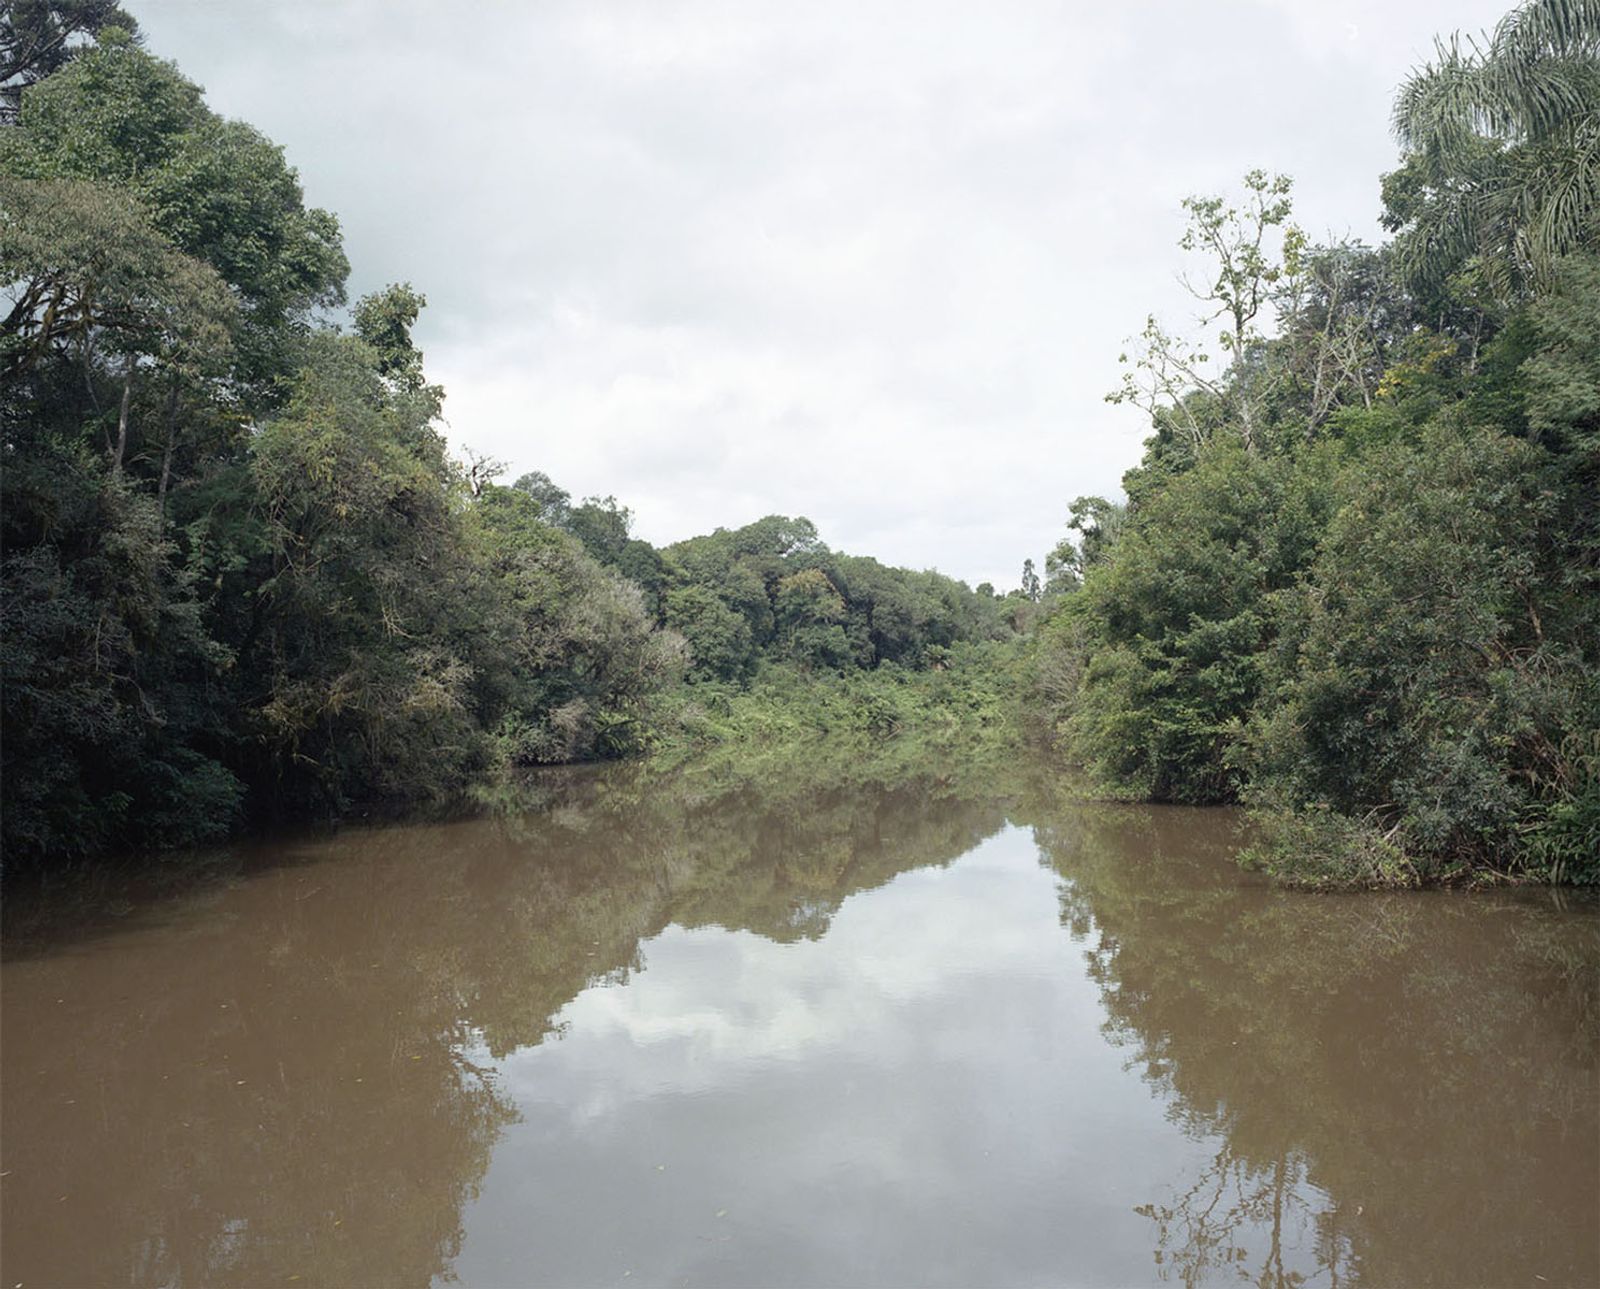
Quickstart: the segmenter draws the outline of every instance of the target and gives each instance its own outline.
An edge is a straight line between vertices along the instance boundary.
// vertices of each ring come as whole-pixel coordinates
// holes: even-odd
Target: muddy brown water
[[[1234,867],[1238,822],[1229,812],[1103,807],[930,775],[828,788],[699,785],[623,770],[574,780],[539,814],[300,836],[212,853],[197,877],[15,895],[0,973],[0,1273],[5,1289],[56,1286],[1230,1285],[1521,1286],[1600,1284],[1600,1105],[1596,906],[1548,892],[1318,896],[1282,892]]]

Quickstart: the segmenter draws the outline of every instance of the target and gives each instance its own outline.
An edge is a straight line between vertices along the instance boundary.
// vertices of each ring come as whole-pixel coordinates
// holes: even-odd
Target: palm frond
[[[1493,41],[1496,48],[1516,56],[1553,55],[1559,57],[1595,57],[1600,54],[1600,0],[1533,0],[1510,11],[1497,26]]]
[[[1470,259],[1506,294],[1547,282],[1553,261],[1575,249],[1594,244],[1600,215],[1600,0],[1526,0],[1482,40],[1456,35],[1436,43],[1434,60],[1414,71],[1397,93],[1392,124],[1399,141],[1419,160],[1428,184],[1426,197],[1408,217],[1404,257],[1419,274],[1440,275]]]
[[[1393,129],[1404,146],[1426,153],[1447,153],[1455,150],[1463,140],[1475,132],[1483,94],[1480,67],[1474,56],[1462,50],[1459,36],[1436,43],[1436,61],[1414,71],[1397,94],[1393,115]]]

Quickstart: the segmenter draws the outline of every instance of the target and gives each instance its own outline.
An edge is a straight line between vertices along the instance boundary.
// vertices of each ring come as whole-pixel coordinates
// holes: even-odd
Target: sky
[[[1379,175],[1396,161],[1387,123],[1393,89],[1444,32],[1490,27],[1508,0],[1132,0],[1128,3],[811,0],[801,5],[662,0],[481,0],[126,0],[152,49],[202,84],[215,111],[250,122],[284,147],[311,203],[339,215],[352,265],[351,296],[407,280],[429,299],[415,334],[445,400],[452,447],[548,474],[575,496],[613,495],[634,512],[636,534],[658,544],[777,513],[810,517],[830,547],[1008,588],[1060,538],[1074,496],[1115,495],[1148,430],[1143,413],[1103,401],[1120,379],[1118,356],[1149,314],[1188,329],[1198,306],[1180,285],[1183,196],[1232,190],[1253,166],[1295,176],[1296,220],[1314,237],[1378,239]]]

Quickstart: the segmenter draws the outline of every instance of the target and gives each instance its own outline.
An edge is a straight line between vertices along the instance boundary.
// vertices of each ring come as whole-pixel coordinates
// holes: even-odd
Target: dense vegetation
[[[1191,199],[1183,248],[1207,255],[1210,277],[1197,287],[1217,337],[1185,340],[1151,320],[1112,399],[1146,407],[1155,431],[1126,482],[1127,504],[1082,498],[1054,565],[1083,584],[1060,597],[1040,633],[1036,674],[1056,736],[1114,794],[1165,801],[1250,803],[1266,828],[1257,856],[1272,870],[1305,883],[1410,883],[1471,871],[1600,883],[1600,7],[1588,0],[1535,0],[1516,9],[1481,45],[1452,41],[1400,91],[1394,121],[1405,155],[1382,185],[1389,245],[1311,245],[1292,223],[1287,178],[1247,175],[1244,200]]]
[[[1078,498],[1062,544],[1009,595],[830,551],[808,520],[776,516],[658,548],[634,536],[630,511],[611,497],[577,500],[538,471],[506,485],[495,462],[452,457],[439,430],[442,400],[411,337],[425,298],[402,283],[344,307],[348,267],[334,216],[308,206],[282,151],[249,126],[217,117],[194,84],[143,48],[133,20],[105,0],[10,5],[0,35],[0,269],[9,297],[0,333],[4,854],[13,863],[204,840],[254,822],[496,795],[520,767],[656,751],[761,758],[826,738],[854,747],[904,734],[906,747],[975,754],[1017,726],[1018,641],[1031,637],[1031,711],[1107,793],[1163,801],[1248,803],[1264,825],[1257,859],[1307,884],[1414,882],[1469,872],[1600,882],[1600,3],[1529,0],[1482,43],[1452,41],[1400,91],[1394,121],[1405,152],[1382,186],[1388,245],[1312,244],[1294,225],[1287,177],[1251,172],[1241,199],[1191,198],[1182,248],[1206,260],[1203,333],[1189,338],[1150,319],[1111,398],[1146,409],[1154,431],[1119,500]]]
[[[453,460],[438,428],[443,391],[428,382],[411,333],[425,299],[403,284],[356,302],[338,326],[348,267],[335,217],[309,206],[280,150],[250,126],[216,116],[192,82],[143,49],[130,19],[112,5],[79,0],[6,9],[7,124],[0,132],[0,272],[10,296],[0,328],[0,441],[4,450],[3,841],[8,863],[208,839],[254,821],[449,799],[520,766],[620,755],[662,740],[702,741],[701,711],[723,707],[765,669],[806,675],[946,669],[952,650],[1011,637],[1019,600],[829,551],[807,520],[774,517],[658,550],[632,536],[629,512],[610,498],[577,502],[537,472],[504,487],[491,464]]]

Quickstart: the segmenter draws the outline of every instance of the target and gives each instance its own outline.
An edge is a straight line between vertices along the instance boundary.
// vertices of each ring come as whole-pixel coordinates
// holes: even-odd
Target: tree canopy
[[[1399,91],[1394,115],[1403,163],[1384,183],[1390,246],[1312,245],[1285,236],[1282,259],[1240,259],[1257,234],[1288,222],[1287,184],[1245,176],[1248,235],[1229,234],[1225,199],[1191,200],[1185,249],[1209,248],[1233,342],[1220,372],[1186,366],[1193,348],[1152,324],[1136,373],[1116,396],[1147,408],[1154,433],[1126,480],[1127,508],[1081,498],[1054,566],[1081,572],[1081,588],[1068,581],[1039,634],[1035,681],[1057,738],[1113,794],[1198,802],[1245,800],[1265,826],[1259,860],[1306,883],[1402,882],[1483,871],[1600,882],[1600,403],[1600,207],[1592,174],[1600,110],[1595,4],[1528,0],[1481,42],[1454,36]],[[1275,324],[1246,336],[1240,321],[1260,298]],[[1272,273],[1261,296],[1238,292]]]

